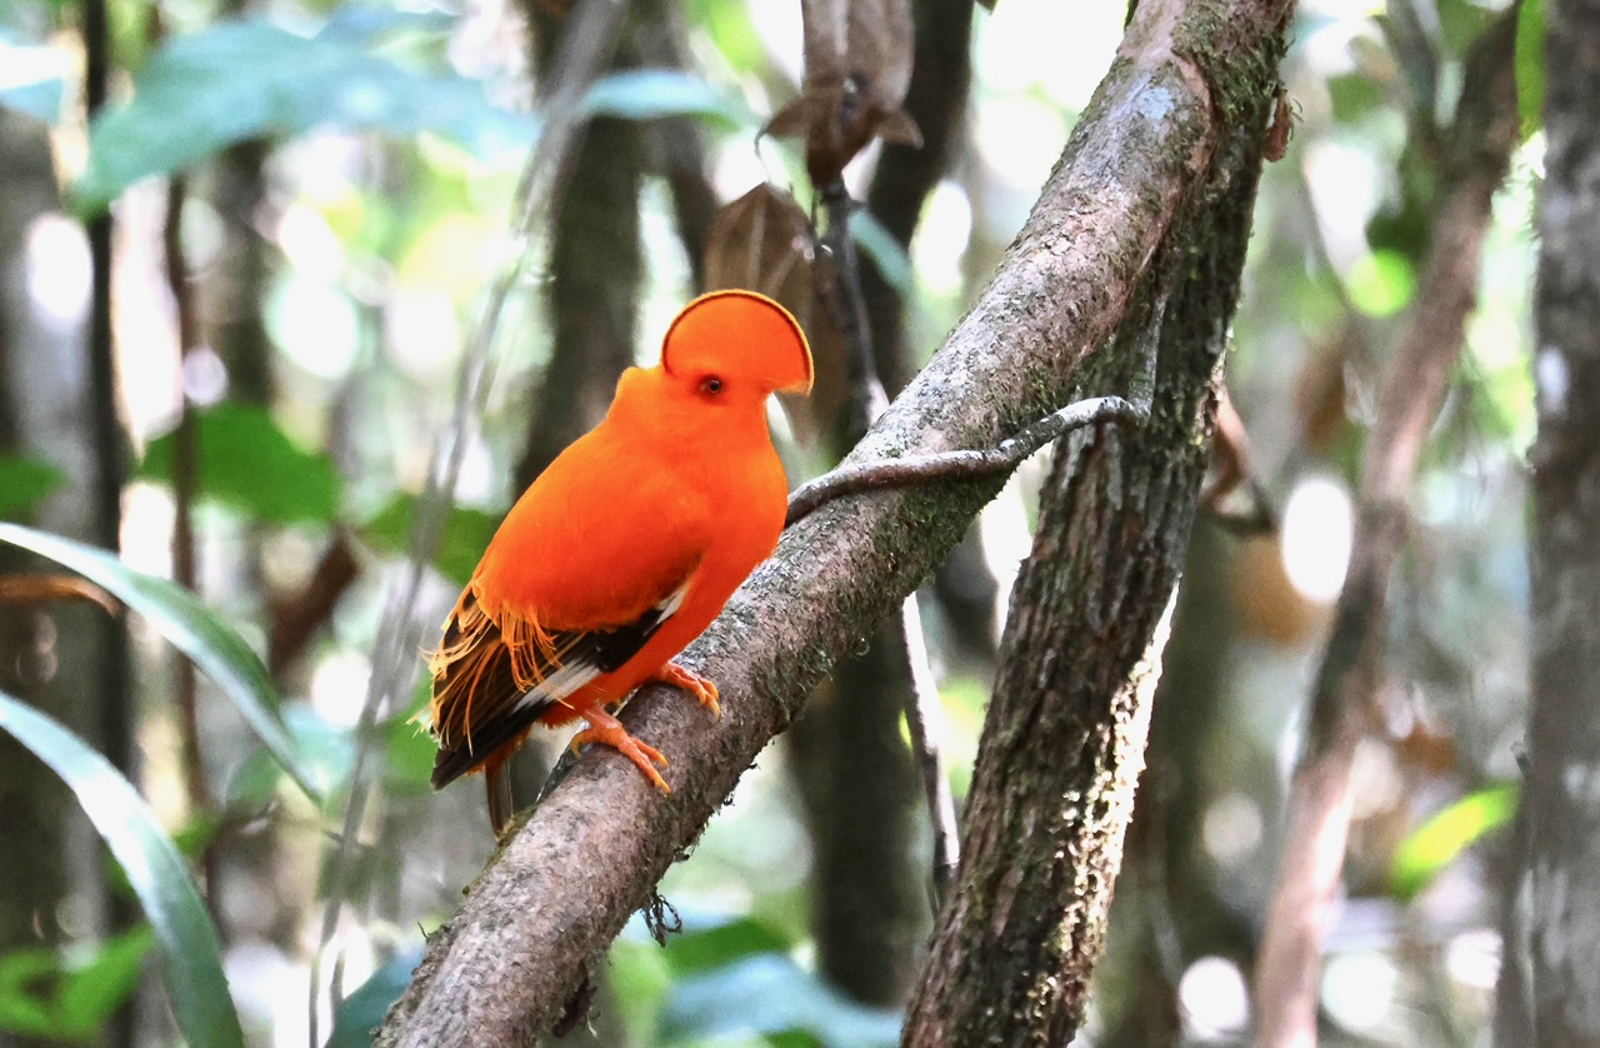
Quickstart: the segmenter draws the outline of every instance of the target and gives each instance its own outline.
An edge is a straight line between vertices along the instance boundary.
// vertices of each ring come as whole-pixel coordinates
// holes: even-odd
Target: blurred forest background
[[[0,559],[0,688],[72,729],[132,780],[197,875],[249,1045],[359,1045],[492,849],[476,786],[428,790],[433,744],[407,720],[422,701],[421,657],[504,510],[543,463],[600,417],[621,366],[655,360],[666,321],[701,287],[739,281],[725,244],[798,213],[746,194],[766,182],[814,210],[801,150],[758,131],[799,90],[802,50],[798,3],[634,0],[574,111],[556,61],[564,12],[544,0],[431,7],[387,0],[0,0],[0,518],[105,549],[198,595],[202,607],[12,528]],[[1081,1044],[1243,1044],[1253,1023],[1250,983],[1286,837],[1285,799],[1350,554],[1361,465],[1387,363],[1425,310],[1427,253],[1449,215],[1464,111],[1491,76],[1539,76],[1538,44],[1510,46],[1516,12],[1492,0],[1304,0],[1282,74],[1294,133],[1264,173],[1226,378],[1230,399],[1214,471],[1236,475],[1196,522],[1109,936]],[[1325,942],[1318,1005],[1327,1045],[1456,1046],[1488,1043],[1528,688],[1527,450],[1536,430],[1531,362],[1532,216],[1544,137],[1531,123],[1505,144],[1467,281],[1478,293],[1444,403],[1409,484],[1410,530],[1390,585],[1376,718],[1355,744],[1344,892]],[[591,1022],[562,1043],[682,1046],[890,1045],[929,930],[932,830],[901,723],[893,676],[869,642],[758,766],[661,888],[684,925],[662,948],[638,919],[612,949]],[[916,68],[907,104],[925,148],[874,145],[846,171],[881,379],[891,396],[940,344],[1013,237],[1122,37],[1122,4],[915,0]],[[135,888],[161,872],[121,872],[59,776],[7,737],[0,758],[0,1045],[161,1045],[177,1037]],[[924,591],[924,622],[943,715],[942,748],[957,806],[968,787],[1011,581],[1029,549],[1040,461],[1028,462]],[[795,484],[838,458],[841,355],[805,316],[835,393],[776,421]],[[116,805],[105,771],[65,743],[60,763],[90,805]],[[127,599],[142,615],[108,615],[100,591],[19,548],[30,544]],[[517,775],[529,799],[565,740],[543,736]],[[527,215],[513,213],[533,142],[550,156]],[[493,368],[481,402],[457,397],[488,359]],[[443,539],[417,571],[413,529]],[[455,470],[453,509],[423,492]],[[243,635],[266,669],[231,647],[223,624]]]

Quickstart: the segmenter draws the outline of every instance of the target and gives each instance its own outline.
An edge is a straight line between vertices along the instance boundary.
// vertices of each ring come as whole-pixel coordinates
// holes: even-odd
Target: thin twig
[[[122,611],[122,604],[108,592],[92,582],[77,576],[29,573],[0,575],[0,603],[30,604],[77,600],[96,604],[113,617]]]
[[[1212,439],[1213,480],[1200,495],[1200,507],[1211,515],[1212,520],[1231,532],[1244,536],[1276,533],[1279,529],[1278,515],[1253,465],[1247,430],[1229,395],[1226,383],[1219,385],[1215,430]],[[1242,487],[1249,499],[1249,509],[1243,512],[1222,508],[1230,495]]]
[[[993,448],[959,450],[879,460],[840,467],[797,488],[790,496],[786,526],[791,526],[826,503],[850,494],[921,485],[934,481],[988,477],[1015,469],[1024,459],[1066,432],[1108,420],[1138,425],[1149,417],[1149,405],[1138,405],[1118,395],[1086,399],[1070,404],[1033,424]]]
[[[931,670],[917,596],[914,591],[902,605],[902,619],[906,654],[910,669],[911,691],[909,706],[917,715],[907,717],[913,752],[920,767],[929,810],[933,837],[933,881],[935,910],[944,906],[954,885],[960,857],[959,832],[954,802],[938,743],[943,734],[943,719],[936,682]]]
[[[128,473],[127,439],[118,412],[116,346],[112,300],[114,217],[108,207],[86,221],[91,267],[87,353],[89,374],[93,475],[91,483],[93,542],[114,555],[119,552],[122,519],[121,500]],[[136,719],[126,614],[119,614],[98,633],[101,640],[98,695],[93,698],[103,750],[117,769],[137,781]],[[88,118],[95,118],[108,102],[113,60],[111,19],[108,0],[83,0],[80,24],[84,58],[84,93]],[[127,1003],[106,1026],[105,1042],[119,1047],[136,1043],[135,1007]],[[130,928],[137,918],[137,908],[126,893],[107,891],[109,929]]]
[[[887,406],[887,397],[877,371],[871,340],[871,330],[862,289],[859,256],[849,229],[849,220],[855,204],[840,179],[823,188],[821,194],[827,216],[827,230],[821,243],[832,262],[833,287],[821,289],[825,302],[832,302],[838,325],[845,335],[850,351],[847,375],[850,394],[846,408],[848,415],[844,422],[849,444],[855,444]]]
[[[186,178],[176,175],[169,180],[163,230],[164,271],[175,317],[180,359],[179,389],[180,417],[174,434],[173,489],[175,515],[172,542],[174,582],[189,592],[198,592],[198,558],[193,514],[200,466],[196,415],[186,388],[187,378],[183,366],[200,344],[199,321],[182,248],[181,219],[187,192]],[[201,744],[197,708],[197,682],[193,662],[180,656],[175,665],[177,702],[180,717],[183,769],[190,810],[199,814],[212,807]],[[212,880],[215,865],[208,847],[205,863],[209,899],[214,899]]]
[[[920,774],[934,836],[932,863],[936,913],[953,881],[959,846],[955,839],[954,804],[950,794],[941,751],[942,731],[937,689],[922,633],[919,600],[914,589],[902,603],[899,623],[891,620],[883,628],[885,644],[897,644],[906,658],[903,712],[911,738],[913,756]],[[889,404],[873,347],[873,334],[863,286],[860,260],[850,229],[850,217],[856,205],[841,179],[836,179],[821,190],[828,224],[823,244],[833,262],[835,305],[850,351],[848,370],[849,389],[841,443],[845,448],[856,445]],[[859,674],[836,673],[836,679],[859,678]],[[849,724],[841,723],[837,730],[851,730]],[[877,876],[892,876],[879,870]]]
[[[391,592],[374,654],[373,671],[357,728],[358,749],[352,771],[343,828],[328,869],[328,900],[312,965],[309,993],[309,1044],[315,1048],[319,1043],[317,1009],[322,959],[334,937],[350,870],[349,847],[359,831],[370,789],[367,770],[378,744],[376,727],[381,711],[405,694],[407,683],[420,666],[415,654],[421,629],[414,612],[425,569],[439,543],[467,446],[471,420],[483,414],[491,386],[492,352],[507,303],[523,279],[562,162],[587,116],[581,103],[605,63],[626,6],[624,0],[585,0],[571,12],[557,59],[544,121],[517,188],[517,220],[507,253],[462,358],[457,378],[457,394],[450,423],[439,435],[431,457],[427,484],[416,505],[408,570],[402,583]]]
[[[352,548],[349,536],[341,529],[336,529],[329,543],[304,586],[294,594],[275,602],[268,644],[268,668],[274,676],[280,675],[303,652],[318,629],[328,621],[343,594],[359,579],[363,569]]]

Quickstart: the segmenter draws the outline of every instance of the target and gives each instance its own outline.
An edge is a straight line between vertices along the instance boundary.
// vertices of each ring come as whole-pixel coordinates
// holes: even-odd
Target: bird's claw
[[[721,714],[719,689],[713,681],[694,672],[674,662],[669,662],[661,670],[655,679],[663,683],[690,691],[702,705],[710,709],[715,719],[720,719]]]
[[[611,726],[592,726],[579,732],[573,737],[571,745],[575,753],[584,743],[601,743],[612,747],[633,763],[663,793],[672,793],[671,787],[653,766],[658,763],[663,769],[671,766],[668,758],[657,749],[631,736],[617,723],[613,721]]]

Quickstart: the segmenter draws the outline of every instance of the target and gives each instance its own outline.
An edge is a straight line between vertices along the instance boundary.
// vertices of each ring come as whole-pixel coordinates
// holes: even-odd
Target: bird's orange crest
[[[662,367],[673,375],[692,376],[703,372],[753,383],[765,391],[809,392],[813,378],[813,364],[809,344],[798,322],[780,303],[758,293],[743,289],[708,292],[686,305],[668,330],[663,340]]]

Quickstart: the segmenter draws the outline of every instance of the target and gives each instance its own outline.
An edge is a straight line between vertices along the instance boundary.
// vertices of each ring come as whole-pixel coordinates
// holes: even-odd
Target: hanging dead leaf
[[[779,396],[799,439],[815,444],[839,409],[845,392],[846,347],[838,328],[824,316],[815,294],[815,235],[807,215],[792,195],[764,183],[719,210],[711,229],[705,257],[706,289],[741,288],[758,291],[781,303],[798,319],[811,344],[814,361],[814,384],[810,398]]]
[[[1243,421],[1232,402],[1225,384],[1219,384],[1215,429],[1213,435],[1210,481],[1200,495],[1200,507],[1211,514],[1214,520],[1238,534],[1251,534],[1276,531],[1278,527],[1277,515],[1252,465],[1249,437]],[[1246,508],[1236,509],[1226,504],[1231,501],[1246,503]],[[1243,492],[1243,499],[1233,499],[1234,492]]]
[[[1264,157],[1269,162],[1279,162],[1286,156],[1293,129],[1294,112],[1292,103],[1288,95],[1286,86],[1280,81],[1275,88],[1272,113],[1264,148]]]
[[[766,126],[766,132],[781,137],[801,137],[805,139],[808,174],[816,188],[825,187],[838,179],[844,167],[875,136],[916,147],[922,143],[916,124],[902,107],[911,76],[913,57],[913,27],[908,0],[802,0],[805,69],[801,96],[779,111]]]
[[[1245,635],[1285,647],[1297,647],[1306,644],[1326,623],[1331,613],[1327,607],[1316,604],[1297,590],[1286,572],[1279,535],[1253,536],[1241,542],[1231,564],[1231,588],[1241,630]]]
[[[1317,348],[1312,352],[1296,377],[1295,388],[1296,408],[1300,423],[1302,447],[1311,452],[1326,452],[1348,424],[1346,371],[1347,363],[1354,349],[1353,342],[1360,337],[1352,327],[1347,327],[1336,339]]]

